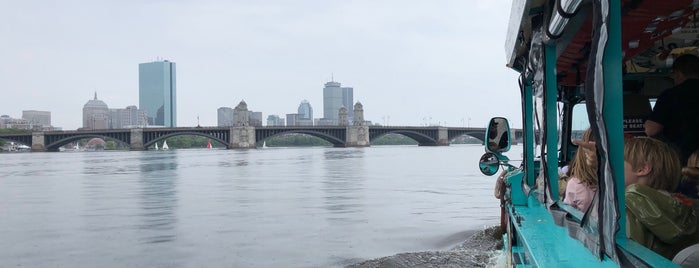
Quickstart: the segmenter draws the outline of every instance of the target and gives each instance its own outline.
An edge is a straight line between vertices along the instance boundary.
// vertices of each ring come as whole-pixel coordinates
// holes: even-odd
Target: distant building
[[[134,104],[123,109],[110,109],[110,128],[116,129],[129,128],[134,128],[147,127],[147,113],[144,109],[139,109]]]
[[[341,87],[341,83],[332,81],[326,83],[323,89],[323,118],[325,119],[323,123],[328,123],[337,125],[339,122],[339,111],[341,107],[345,107],[347,111],[348,120],[352,120],[354,115],[353,106],[353,87]]]
[[[51,125],[51,112],[47,111],[26,110],[22,112],[22,118],[28,121],[30,125],[32,130],[39,131],[50,131],[54,129]]]
[[[338,125],[339,121],[338,119],[319,118],[315,121],[315,125],[320,126],[334,126]]]
[[[23,111],[22,112],[22,118],[28,120],[31,124],[49,126],[51,125],[51,112],[47,111],[25,110]]]
[[[166,60],[139,64],[139,107],[146,111],[148,119],[148,125],[152,125],[170,127],[177,127],[176,106],[176,64]]]
[[[229,127],[234,125],[234,111],[232,108],[228,107],[219,107],[217,111],[217,126],[222,127]]]
[[[348,109],[343,106],[339,109],[338,118],[338,125],[343,126],[347,126],[349,121],[348,116]]]
[[[300,114],[296,113],[292,114],[286,114],[286,126],[298,126],[298,122],[300,117]]]
[[[7,129],[11,128],[18,129],[31,130],[31,126],[29,121],[25,119],[17,118],[13,118],[7,115],[3,115],[1,116],[0,117],[0,128],[4,129],[7,128]]]
[[[267,118],[267,126],[284,126],[285,124],[285,120],[277,115],[269,115]]]
[[[98,129],[109,129],[109,109],[106,103],[102,101],[97,99],[97,94],[95,91],[94,99],[90,100],[84,105],[83,110],[83,129],[91,130]]]
[[[312,107],[308,101],[307,100],[303,100],[300,104],[298,108],[298,112],[299,116],[297,122],[298,125],[303,126],[310,126],[314,125],[313,116],[313,111]]]
[[[249,125],[252,126],[262,126],[262,116],[263,118],[262,112],[257,112],[249,111]]]

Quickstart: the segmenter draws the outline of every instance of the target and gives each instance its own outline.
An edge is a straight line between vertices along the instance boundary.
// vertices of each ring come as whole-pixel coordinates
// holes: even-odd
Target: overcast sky
[[[427,123],[455,126],[484,126],[492,116],[507,116],[514,127],[521,127],[517,73],[505,67],[504,42],[511,0],[367,1],[181,1],[177,0],[123,1],[22,1],[0,0],[0,113],[19,118],[23,110],[43,110],[52,112],[52,125],[68,130],[82,127],[82,107],[95,93],[112,109],[138,104],[138,64],[165,58],[177,64],[177,106],[178,126],[195,126],[199,117],[201,126],[216,126],[218,107],[234,107],[244,99],[250,110],[263,112],[263,119],[272,114],[296,113],[299,103],[305,99],[311,103],[316,118],[323,117],[322,91],[324,84],[334,76],[334,80],[354,89],[354,101],[364,104],[365,119],[388,125],[423,125]]]

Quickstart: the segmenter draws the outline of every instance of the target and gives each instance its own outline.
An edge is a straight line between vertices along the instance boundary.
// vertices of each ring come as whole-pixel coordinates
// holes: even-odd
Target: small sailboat
[[[159,150],[157,141],[155,144],[155,150]]]
[[[73,149],[75,150],[73,151],[78,151],[80,150],[79,143],[80,142],[76,141],[75,145]]]
[[[162,146],[162,150],[169,150],[169,146],[167,145],[167,141],[164,141]]]
[[[263,148],[267,148],[266,141],[263,141],[262,149]]]
[[[212,149],[213,148],[211,143],[209,139],[207,142],[206,148],[208,149]]]

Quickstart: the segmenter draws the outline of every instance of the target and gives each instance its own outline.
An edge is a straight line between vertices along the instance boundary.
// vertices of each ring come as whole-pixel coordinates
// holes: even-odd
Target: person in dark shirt
[[[674,62],[672,76],[675,82],[675,87],[665,90],[658,98],[651,114],[646,121],[644,125],[646,135],[655,137],[667,142],[676,148],[680,154],[681,165],[686,164],[688,158],[691,153],[699,148],[699,57],[689,54],[685,54],[678,57]]]

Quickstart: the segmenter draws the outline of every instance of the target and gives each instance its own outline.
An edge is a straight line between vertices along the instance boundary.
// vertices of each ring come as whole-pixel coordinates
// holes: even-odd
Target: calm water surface
[[[365,148],[271,148],[252,150],[184,150],[127,152],[0,153],[0,267],[338,267],[359,261],[398,253],[447,249],[462,241],[464,232],[499,224],[499,204],[493,196],[494,177],[483,176],[476,166],[483,149],[480,145],[453,145],[448,147],[380,146]],[[522,147],[516,147],[510,158],[517,158]]]

